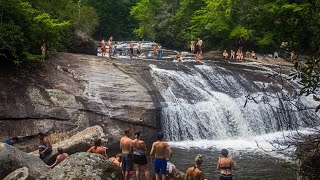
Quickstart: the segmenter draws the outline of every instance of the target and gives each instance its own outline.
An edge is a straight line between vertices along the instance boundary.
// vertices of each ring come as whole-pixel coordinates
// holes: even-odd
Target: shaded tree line
[[[320,2],[312,0],[280,0],[276,1],[266,0],[167,0],[139,0],[137,4],[131,9],[131,14],[139,23],[139,27],[134,31],[141,37],[158,41],[169,47],[182,48],[187,48],[190,41],[200,37],[204,39],[207,51],[213,48],[236,48],[236,40],[243,39],[245,43],[245,47],[253,48],[265,52],[292,50],[305,53],[320,53],[320,39],[319,34],[320,28]],[[282,42],[287,42],[288,45],[282,49],[280,47]]]

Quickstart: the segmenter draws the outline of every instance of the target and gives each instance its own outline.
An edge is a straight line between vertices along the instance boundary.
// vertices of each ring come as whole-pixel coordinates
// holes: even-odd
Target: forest
[[[26,61],[34,61],[40,59],[40,46],[44,42],[50,53],[67,51],[72,47],[72,43],[77,36],[82,35],[99,40],[113,36],[115,40],[135,40],[139,39],[157,41],[167,48],[180,49],[187,49],[191,40],[195,40],[199,37],[203,39],[205,44],[205,51],[216,49],[226,49],[235,48],[239,39],[244,40],[244,47],[252,49],[262,53],[293,51],[300,53],[315,55],[320,53],[320,2],[315,0],[193,0],[70,0],[9,0],[0,2],[0,44],[0,63],[9,63],[20,64]]]

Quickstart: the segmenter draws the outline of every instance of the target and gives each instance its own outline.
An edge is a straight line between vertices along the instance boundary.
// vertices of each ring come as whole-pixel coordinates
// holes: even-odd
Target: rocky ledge
[[[1,69],[0,77],[0,140],[10,137],[17,136],[33,136],[40,132],[46,133],[51,132],[66,132],[71,136],[89,126],[100,125],[104,131],[109,140],[110,145],[117,144],[126,127],[130,127],[134,131],[138,130],[144,132],[144,139],[149,142],[153,140],[155,132],[161,127],[159,122],[161,109],[158,102],[161,98],[152,84],[148,66],[136,64],[135,66],[130,66],[130,63],[115,62],[106,60],[95,56],[61,53],[53,57],[48,63],[38,64],[29,67],[14,69]]]

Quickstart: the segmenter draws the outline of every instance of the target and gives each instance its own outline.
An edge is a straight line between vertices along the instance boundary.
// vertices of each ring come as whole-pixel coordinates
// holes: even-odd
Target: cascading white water
[[[270,106],[282,108],[290,110],[292,105],[285,101],[281,100],[273,90],[282,88],[274,82],[267,83],[255,80],[252,76],[254,72],[250,75],[228,70],[224,68],[205,65],[196,65],[192,66],[182,65],[185,70],[171,70],[161,69],[151,64],[151,73],[154,79],[154,83],[158,88],[164,99],[162,113],[162,127],[167,139],[172,141],[191,140],[216,140],[229,138],[246,137],[250,137],[278,131],[293,128],[300,126],[306,126],[306,124],[299,120],[300,112],[286,112],[280,113]],[[274,86],[268,90],[276,98],[264,97],[269,98],[268,104],[249,102],[244,106],[246,99],[245,95],[251,94],[253,96],[263,94],[261,88],[262,84]],[[271,70],[267,69],[261,74]]]

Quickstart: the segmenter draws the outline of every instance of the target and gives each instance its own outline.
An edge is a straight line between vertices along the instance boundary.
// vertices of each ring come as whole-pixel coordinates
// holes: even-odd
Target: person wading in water
[[[200,169],[201,166],[203,161],[202,156],[200,153],[195,159],[195,166],[193,167],[188,168],[185,176],[185,180],[204,180],[204,175],[202,171]]]
[[[222,149],[221,152],[222,157],[219,157],[217,165],[217,169],[220,170],[221,174],[220,175],[220,180],[232,180],[232,170],[235,170],[237,167],[233,160],[229,157],[228,156],[228,150],[226,149]]]
[[[133,163],[135,164],[136,168],[136,179],[139,180],[140,180],[140,171],[142,167],[144,170],[146,179],[148,180],[150,179],[149,172],[148,168],[147,161],[146,153],[147,149],[145,144],[144,141],[140,140],[140,138],[141,132],[139,131],[135,133],[135,138],[137,138],[132,141],[133,151]]]

